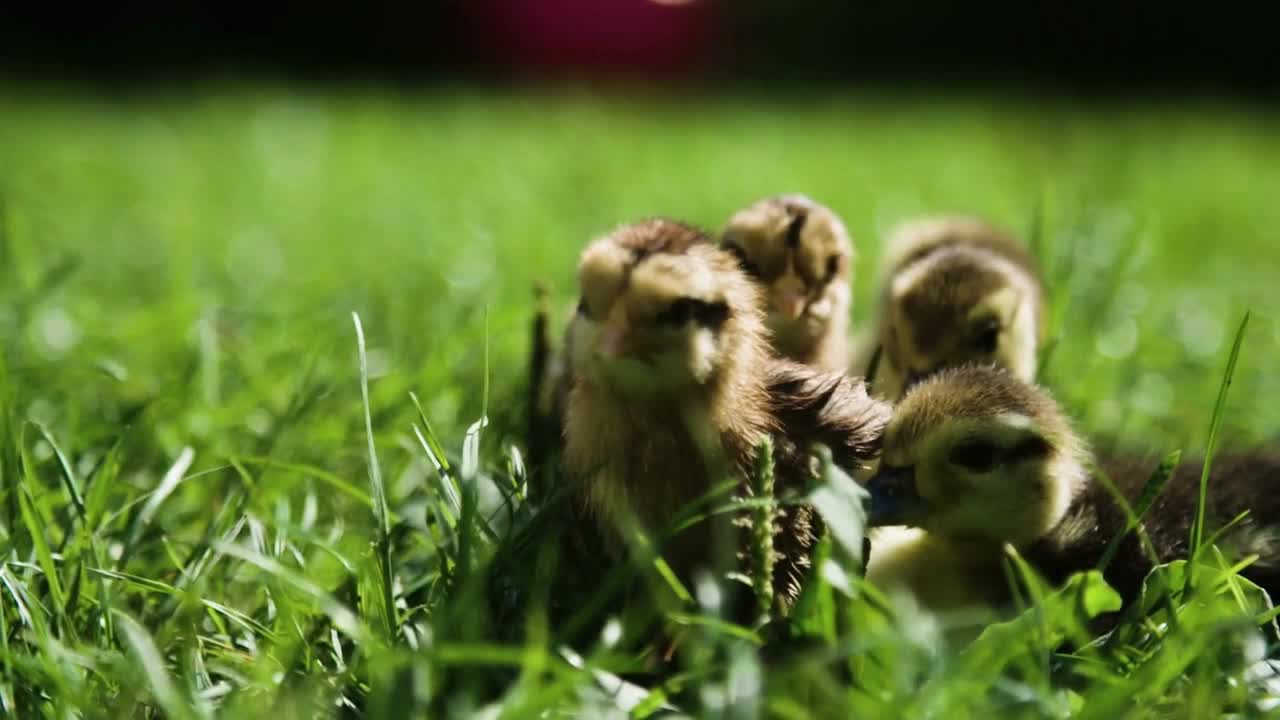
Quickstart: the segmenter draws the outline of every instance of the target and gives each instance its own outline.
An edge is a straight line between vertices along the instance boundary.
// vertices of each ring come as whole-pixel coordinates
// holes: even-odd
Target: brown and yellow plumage
[[[565,416],[565,467],[581,482],[579,497],[583,508],[597,521],[612,553],[625,548],[627,523],[632,519],[651,532],[663,531],[686,505],[705,494],[722,478],[732,478],[745,494],[757,444],[767,436],[774,440],[778,492],[801,492],[814,476],[809,448],[815,441],[832,445],[836,459],[850,469],[874,456],[889,408],[867,396],[862,383],[774,358],[770,350],[757,288],[730,254],[716,247],[697,228],[658,218],[626,226],[589,245],[578,264],[582,301],[570,328],[569,383]],[[808,507],[791,505],[781,515],[776,534],[780,560],[775,567],[774,583],[785,608],[795,598],[807,564],[815,521]],[[686,576],[709,563],[712,544],[720,532],[736,534],[732,517],[718,516],[687,529],[671,539],[664,553],[677,572]]]
[[[988,363],[1006,367],[1026,381],[1034,378],[1046,326],[1045,294],[1036,261],[1015,237],[981,220],[967,217],[936,217],[908,223],[893,233],[886,258],[876,342],[881,352],[875,387],[890,397],[898,397],[910,384],[939,369],[970,363]]]
[[[849,329],[852,269],[856,259],[855,247],[844,224],[832,210],[801,194],[767,197],[737,212],[729,219],[720,237],[721,246],[737,256],[744,269],[763,287],[767,323],[777,353],[801,363],[832,372],[845,372],[850,364]]]
[[[874,533],[867,577],[877,584],[907,588],[926,602],[943,607],[1009,602],[1001,567],[1005,543],[1015,547],[1030,564],[1055,583],[1097,566],[1116,537],[1124,536],[1104,575],[1126,601],[1133,600],[1154,563],[1136,535],[1128,531],[1130,512],[1096,476],[1093,457],[1061,408],[1044,390],[998,367],[974,366],[943,370],[913,387],[899,403],[884,436],[881,467],[871,482],[873,524],[914,527],[915,532]],[[1214,461],[1207,500],[1212,529],[1247,511],[1249,516],[1219,537],[1219,544],[1239,557],[1255,555],[1257,560],[1241,573],[1271,592],[1280,591],[1280,499],[1271,489],[1280,479],[1280,455],[1266,450],[1222,455]],[[1190,532],[1198,500],[1200,462],[1180,464],[1141,522],[1157,562],[1188,557]],[[1099,463],[1102,471],[1130,506],[1139,500],[1156,462],[1111,457]]]

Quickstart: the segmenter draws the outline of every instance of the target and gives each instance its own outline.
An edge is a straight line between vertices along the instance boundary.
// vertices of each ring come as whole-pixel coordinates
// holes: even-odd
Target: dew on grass
[[[1128,357],[1136,350],[1138,342],[1138,328],[1136,320],[1131,317],[1112,318],[1112,320],[1098,335],[1095,341],[1096,350],[1103,356],[1114,359],[1123,359]]]
[[[1132,404],[1134,408],[1150,416],[1159,417],[1166,415],[1172,408],[1174,393],[1173,386],[1163,374],[1155,372],[1145,372],[1139,378],[1132,391]]]
[[[718,612],[723,600],[723,594],[719,585],[710,575],[702,573],[695,580],[695,594],[700,605],[709,612]]]
[[[51,401],[43,397],[38,397],[32,401],[28,407],[27,416],[31,421],[48,426],[53,424],[57,416],[57,409]]]
[[[214,421],[208,412],[191,412],[187,417],[187,428],[194,436],[203,438],[208,436],[212,432],[214,425]]]
[[[604,648],[613,648],[622,639],[623,631],[623,624],[615,617],[608,620],[601,633],[601,643]]]
[[[373,379],[380,378],[385,376],[390,372],[391,362],[391,357],[389,352],[383,348],[370,348],[367,352],[367,356],[368,378]]]
[[[60,356],[71,350],[79,342],[80,333],[74,321],[63,308],[54,306],[42,309],[37,316],[36,323],[41,349],[46,356]]]
[[[1117,290],[1114,300],[1114,306],[1116,311],[1125,315],[1134,316],[1141,314],[1147,307],[1149,300],[1149,293],[1143,284],[1127,283]]]
[[[1116,427],[1124,420],[1124,408],[1118,401],[1110,397],[1106,397],[1098,401],[1093,404],[1093,413],[1097,423],[1104,427]]]
[[[1198,295],[1186,294],[1178,302],[1176,311],[1177,332],[1184,349],[1188,354],[1199,357],[1207,357],[1215,355],[1220,349],[1225,337],[1225,329],[1222,321],[1216,312],[1206,306]]]
[[[245,421],[246,425],[251,432],[260,437],[266,436],[272,430],[272,417],[268,412],[261,408],[257,408],[248,414]]]
[[[99,461],[100,457],[97,453],[89,452],[81,454],[76,462],[75,467],[76,473],[81,477],[87,477],[94,469]]]
[[[278,278],[285,266],[285,258],[278,239],[274,234],[262,228],[249,228],[234,234],[228,243],[224,255],[223,260],[228,276],[240,285],[255,288],[267,285]]]

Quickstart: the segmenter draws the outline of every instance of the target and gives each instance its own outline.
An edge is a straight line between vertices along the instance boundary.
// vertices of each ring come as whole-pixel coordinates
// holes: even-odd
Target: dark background
[[[258,75],[317,80],[371,80],[413,84],[631,79],[755,86],[765,83],[919,87],[987,85],[1088,95],[1220,95],[1274,99],[1277,91],[1274,25],[1261,11],[1232,6],[1156,7],[1119,3],[1057,3],[855,2],[848,0],[703,0],[674,8],[645,0],[456,0],[417,4],[280,3],[257,7],[225,3],[187,6],[140,3],[93,7],[30,3],[0,11],[0,70],[4,75],[102,83],[174,83],[209,75]]]

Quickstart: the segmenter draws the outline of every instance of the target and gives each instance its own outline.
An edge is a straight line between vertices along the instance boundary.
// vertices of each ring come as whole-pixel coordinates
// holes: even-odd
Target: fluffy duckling
[[[768,435],[774,440],[778,494],[803,490],[815,473],[809,444],[820,441],[831,448],[836,462],[851,472],[875,455],[890,408],[868,396],[862,383],[776,358],[770,350],[758,289],[731,254],[715,246],[701,230],[671,220],[651,219],[622,227],[591,244],[582,254],[578,272],[582,300],[569,332],[571,380],[566,413],[564,464],[581,483],[579,496],[584,509],[595,518],[612,554],[624,550],[626,525],[632,518],[651,531],[663,531],[683,507],[706,493],[723,478],[735,478],[746,493],[756,446]],[[799,593],[817,520],[806,505],[788,505],[781,511],[775,534],[779,557],[773,581],[783,611]],[[688,528],[670,540],[663,553],[678,574],[687,575],[711,562],[713,541],[735,520],[721,516]]]
[[[988,363],[1006,367],[1023,380],[1034,380],[1039,345],[1045,332],[1045,294],[1036,262],[1019,240],[975,217],[941,217],[913,221],[898,228],[889,242],[877,340],[877,368],[866,371],[874,380],[876,390],[890,397],[899,397],[912,383],[941,368],[969,363]]]
[[[847,372],[851,360],[848,333],[851,304],[851,273],[856,257],[853,244],[843,223],[833,211],[801,194],[787,194],[764,199],[732,215],[721,235],[721,245],[739,258],[743,268],[766,288],[767,322],[777,353],[801,363],[832,372]]]
[[[900,402],[885,433],[881,467],[869,483],[872,525],[906,526],[873,534],[867,578],[877,585],[907,588],[926,605],[941,609],[1004,603],[1008,585],[1001,568],[1004,543],[1011,544],[1048,579],[1059,583],[1073,572],[1096,567],[1112,540],[1127,529],[1127,511],[1091,473],[1091,454],[1055,401],[1044,391],[997,367],[974,366],[944,370],[915,385]],[[1214,462],[1209,501],[1210,516],[1226,521],[1248,509],[1249,518],[1226,534],[1221,543],[1240,553],[1260,556],[1244,574],[1273,593],[1280,578],[1280,498],[1272,489],[1280,479],[1280,457],[1259,454],[1220,458]],[[1200,463],[1182,463],[1142,522],[1161,562],[1186,557],[1198,494]],[[1152,566],[1135,533],[1128,534],[1104,575],[1127,602],[1135,598]],[[1131,505],[1136,501],[1151,472],[1152,464],[1116,461],[1101,468]]]

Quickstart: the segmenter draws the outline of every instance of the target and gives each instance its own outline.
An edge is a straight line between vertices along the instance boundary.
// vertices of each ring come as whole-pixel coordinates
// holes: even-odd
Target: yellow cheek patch
[[[971,309],[967,316],[969,320],[976,321],[987,316],[994,316],[1000,321],[1002,325],[1007,327],[1020,310],[1023,300],[1023,295],[1017,287],[1008,286],[991,293],[984,301]]]

